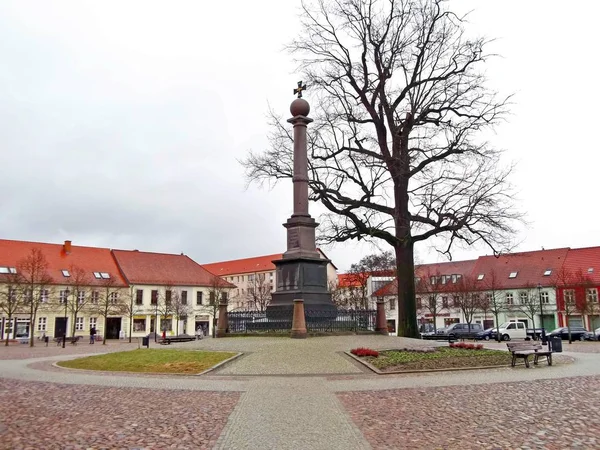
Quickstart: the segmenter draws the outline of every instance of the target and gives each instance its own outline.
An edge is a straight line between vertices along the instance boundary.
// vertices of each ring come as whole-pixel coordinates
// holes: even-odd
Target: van
[[[526,328],[525,324],[522,322],[513,321],[509,322],[505,322],[499,326],[499,335],[503,341],[509,341],[512,339],[524,339],[527,337]]]

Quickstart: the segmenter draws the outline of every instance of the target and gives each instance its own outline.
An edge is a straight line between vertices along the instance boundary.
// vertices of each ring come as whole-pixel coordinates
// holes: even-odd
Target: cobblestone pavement
[[[64,348],[57,346],[55,342],[50,342],[47,347],[43,343],[36,341],[33,348],[26,344],[12,343],[8,346],[4,346],[4,343],[0,343],[0,360],[24,359],[48,357],[51,356],[81,354],[102,353],[136,349],[140,346],[135,338],[131,344],[126,341],[107,341],[106,346],[99,342],[91,344],[85,339],[74,345],[67,343]]]
[[[241,394],[232,392],[191,392],[172,390],[149,390],[88,386],[83,389],[78,386],[52,383],[32,383],[5,379],[0,381],[0,449],[42,449],[46,450],[115,448],[138,449],[206,449],[213,448],[230,414]]]
[[[169,348],[242,351],[245,355],[220,369],[203,376],[164,376],[98,373],[58,369],[51,366],[53,361],[75,357],[94,346],[82,345],[49,354],[38,353],[32,358],[16,350],[0,351],[0,355],[11,353],[11,360],[0,361],[0,449],[7,442],[20,444],[9,448],[25,448],[31,441],[31,448],[123,448],[134,449],[214,447],[220,449],[282,449],[457,448],[600,448],[594,439],[599,433],[600,357],[596,343],[573,343],[564,355],[573,364],[563,364],[470,371],[379,376],[369,372],[341,353],[355,347],[364,346],[378,349],[437,345],[441,343],[382,336],[346,336],[294,340],[283,338],[244,338],[210,339],[173,345]],[[48,426],[46,411],[53,411],[56,403],[56,412],[68,411],[69,427]],[[206,417],[216,413],[215,424],[207,424],[223,432],[199,437],[205,430],[195,423]],[[85,426],[90,406],[100,404],[100,426]],[[161,429],[160,411],[182,411],[180,423],[169,418]],[[45,427],[39,434],[48,441],[40,441],[27,430],[37,431],[38,421]],[[127,344],[116,344],[104,346],[108,352],[126,349]],[[64,436],[61,447],[51,447],[53,436]],[[505,344],[485,343],[490,347],[507,349]],[[8,391],[16,396],[5,400]],[[188,447],[196,438],[200,444]]]
[[[556,449],[589,449],[600,448],[600,376],[485,385],[474,385],[379,391],[338,393],[338,397],[350,413],[353,420],[374,449]]]

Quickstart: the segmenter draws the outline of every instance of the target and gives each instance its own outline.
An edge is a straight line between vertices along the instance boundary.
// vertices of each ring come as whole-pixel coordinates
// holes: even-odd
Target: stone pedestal
[[[221,301],[219,304],[219,309],[218,322],[216,334],[216,338],[225,337],[228,331],[228,321],[227,306],[228,306],[226,301]]]
[[[294,338],[303,339],[307,337],[307,332],[304,307],[303,300],[299,299],[294,300],[293,313],[293,317],[291,333],[291,337]]]
[[[295,299],[303,300],[307,321],[323,319],[330,320],[337,316],[337,310],[331,299],[327,283],[327,265],[329,261],[321,258],[315,243],[315,230],[318,225],[308,212],[308,169],[306,127],[313,120],[307,117],[310,110],[308,103],[303,98],[296,98],[290,108],[293,117],[287,121],[293,124],[294,132],[293,213],[284,225],[287,231],[287,249],[281,260],[272,261],[276,267],[277,286],[266,312],[268,320],[288,320],[292,317]]]
[[[388,335],[389,333],[387,325],[387,321],[385,311],[385,303],[383,299],[378,299],[376,303],[377,307],[376,312],[376,325],[375,330],[377,334]]]

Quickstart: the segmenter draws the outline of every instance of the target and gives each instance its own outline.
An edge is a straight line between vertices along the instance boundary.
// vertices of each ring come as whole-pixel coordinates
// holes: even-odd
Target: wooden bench
[[[159,344],[164,345],[170,345],[171,343],[178,342],[185,342],[197,340],[195,336],[178,336],[176,337],[166,337],[163,339],[161,338],[158,342]]]
[[[541,344],[533,342],[519,342],[517,343],[507,343],[508,350],[512,353],[512,362],[511,366],[514,367],[518,358],[523,359],[527,368],[529,368],[529,356],[534,355],[534,365],[537,365],[540,356],[545,356],[548,364],[550,367],[552,364],[552,350],[542,350],[543,348]]]

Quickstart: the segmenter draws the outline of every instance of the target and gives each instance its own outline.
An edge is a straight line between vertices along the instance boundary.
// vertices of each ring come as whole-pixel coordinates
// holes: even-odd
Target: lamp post
[[[541,295],[541,291],[542,287],[541,283],[538,283],[537,287],[538,291],[538,297],[540,305],[540,318],[541,338],[543,344],[546,340],[545,329],[543,326],[543,307]]]
[[[157,318],[158,302],[158,298],[156,298],[155,309],[155,315],[154,330],[155,344],[157,341],[157,323],[158,325]]]
[[[62,348],[65,348],[66,339],[68,322],[68,318],[67,316],[68,312],[67,310],[68,304],[69,290],[66,290],[65,293],[64,304],[65,302],[65,326],[63,335]]]

